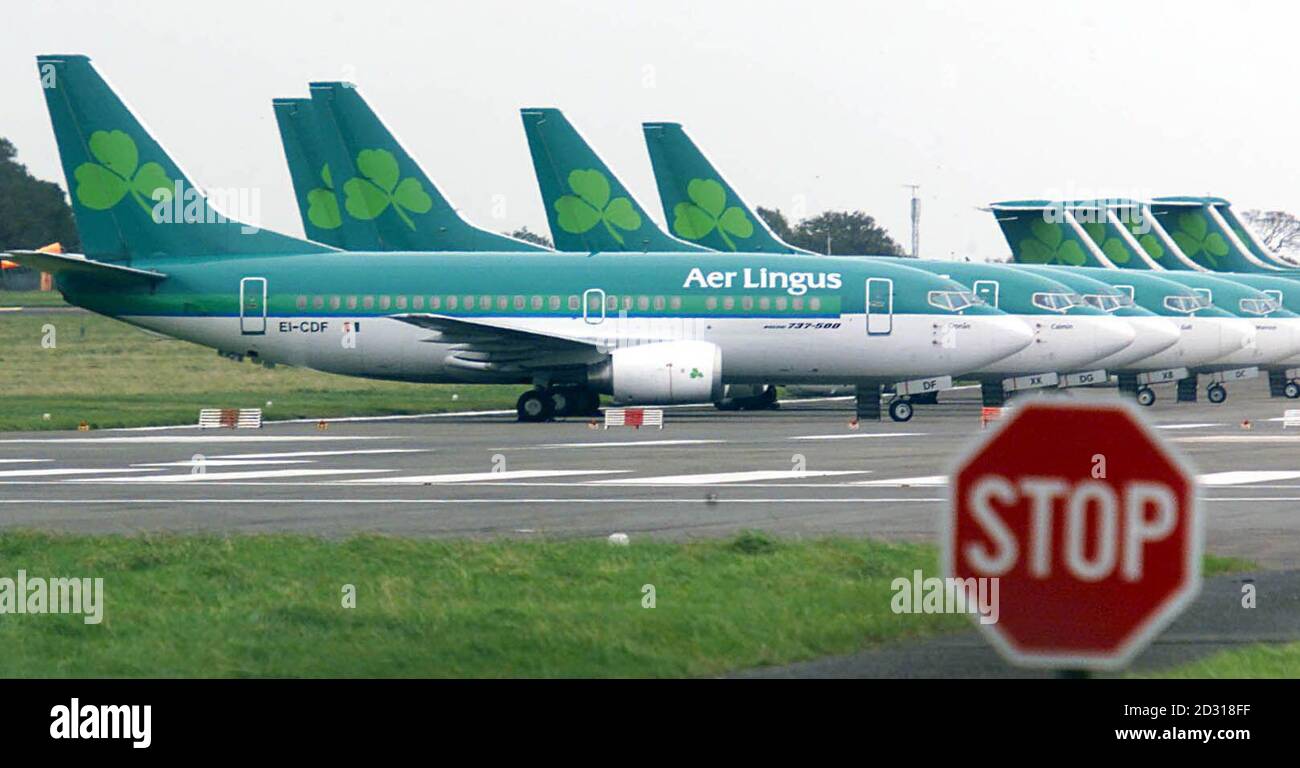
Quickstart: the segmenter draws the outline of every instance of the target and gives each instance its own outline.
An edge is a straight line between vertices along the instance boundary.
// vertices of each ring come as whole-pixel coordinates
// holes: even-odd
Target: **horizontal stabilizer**
[[[121,284],[151,285],[166,279],[167,275],[156,271],[134,268],[90,260],[79,254],[58,254],[41,251],[10,251],[4,253],[5,258],[26,267],[57,275],[73,273],[92,277],[96,280]]]

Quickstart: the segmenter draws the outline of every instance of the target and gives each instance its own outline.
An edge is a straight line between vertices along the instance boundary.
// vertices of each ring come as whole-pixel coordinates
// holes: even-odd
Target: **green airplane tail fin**
[[[1247,273],[1270,273],[1286,268],[1264,260],[1251,250],[1247,233],[1234,231],[1230,223],[1222,216],[1220,206],[1227,206],[1227,201],[1220,198],[1188,197],[1161,197],[1151,201],[1151,211],[1186,257],[1199,266],[1212,271],[1225,271]]]
[[[673,235],[718,251],[733,251],[779,253],[807,253],[780,240],[745,202],[677,123],[643,123],[643,130],[665,218]]]
[[[348,248],[342,227],[341,204],[334,183],[329,163],[322,149],[324,143],[313,102],[306,98],[279,98],[273,100],[273,107],[295,195],[304,229],[309,239],[338,248]],[[366,250],[366,246],[353,244],[350,250]]]
[[[323,142],[334,147],[331,169],[341,205],[341,218],[371,224],[382,250],[462,251],[546,251],[542,247],[474,226],[461,217],[434,183],[377,116],[351,83],[321,82],[310,84],[312,101],[320,118]]]
[[[655,223],[557,108],[522,109],[521,114],[541,194],[556,248],[566,251],[702,251],[707,249],[669,236]]]
[[[326,251],[327,247],[275,233],[228,218],[214,203],[220,196],[221,208],[255,209],[260,199],[257,189],[199,191],[108,85],[84,55],[38,55],[38,73],[53,127],[85,255],[108,263],[123,263],[138,259],[155,261],[204,255],[272,255]]]

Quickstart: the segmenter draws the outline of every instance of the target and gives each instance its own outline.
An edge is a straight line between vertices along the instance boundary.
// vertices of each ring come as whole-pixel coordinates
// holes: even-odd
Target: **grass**
[[[1260,644],[1218,653],[1197,661],[1158,673],[1152,676],[1165,678],[1199,679],[1212,678],[1223,679],[1234,678],[1300,678],[1300,642],[1286,644],[1268,645]]]
[[[938,565],[933,547],[852,539],[787,540],[749,532],[732,539],[677,543],[643,539],[621,548],[598,541],[439,541],[367,536],[336,541],[286,535],[238,536],[70,536],[11,531],[0,535],[0,575],[103,577],[105,612],[100,625],[85,625],[79,615],[4,616],[0,623],[0,677],[23,676],[706,676],[759,665],[784,663],[858,650],[874,643],[968,627],[967,617],[891,613],[889,582],[918,568],[933,573]],[[341,607],[344,584],[356,586],[356,608]],[[643,584],[655,587],[655,608],[643,608]]]
[[[59,292],[55,291],[16,291],[0,290],[0,307],[63,307],[68,306]]]
[[[75,429],[83,419],[93,428],[194,423],[201,407],[262,407],[266,419],[276,419],[405,414],[512,408],[522,386],[436,385],[373,381],[281,366],[271,370],[251,363],[235,363],[220,357],[211,349],[151,334],[114,320],[91,314],[25,315],[0,314],[0,430]],[[53,327],[53,348],[43,345]]]

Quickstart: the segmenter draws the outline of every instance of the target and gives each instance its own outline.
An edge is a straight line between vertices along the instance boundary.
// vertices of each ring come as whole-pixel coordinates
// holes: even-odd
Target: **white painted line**
[[[0,478],[19,477],[52,476],[62,476],[82,474],[111,474],[143,472],[147,471],[142,469],[123,469],[119,468],[109,469],[103,469],[85,468],[81,469],[67,468],[52,469],[12,470],[0,471]]]
[[[581,475],[618,474],[629,470],[508,470],[496,472],[481,472],[371,478],[347,481],[350,484],[418,485],[433,484],[449,484],[472,483],[482,481],[495,481],[541,477],[555,477]]]
[[[1300,478],[1300,471],[1273,471],[1262,470],[1258,471],[1226,471],[1199,475],[1198,480],[1202,485],[1213,486],[1228,486],[1262,482],[1288,480]]]
[[[929,476],[918,476],[855,482],[853,485],[860,486],[891,487],[939,487],[948,485],[948,477],[944,475],[933,475]]]
[[[182,461],[132,464],[133,467],[149,467],[153,468],[170,467],[192,467],[196,466],[211,467],[258,466],[269,466],[295,464],[310,464],[315,462],[308,460],[246,460],[206,458],[199,460],[186,460]]]
[[[783,479],[797,479],[867,473],[861,470],[847,471],[803,471],[781,470],[765,471],[760,470],[723,473],[697,474],[613,479],[587,482],[583,485],[709,485]]]
[[[50,459],[0,459],[0,464],[15,464],[38,463],[47,463],[53,460]]]
[[[435,449],[369,449],[322,451],[307,451],[233,454],[222,454],[209,457],[211,459],[269,459],[311,457],[369,455],[430,452]]]
[[[822,435],[814,435],[794,436],[787,439],[794,440],[833,440],[842,439],[865,438],[903,437],[920,436],[924,436],[929,433],[901,432],[879,433],[858,433],[849,433]]]
[[[603,499],[563,498],[445,499],[439,498],[399,499],[208,499],[142,498],[130,499],[0,499],[0,504],[115,505],[169,504],[264,505],[291,505],[302,504],[319,505],[406,504],[429,505],[453,505],[538,504],[542,505],[609,504],[762,504],[919,503],[944,502],[946,498],[899,498],[743,498],[710,500],[701,499],[631,498]]]
[[[661,446],[716,444],[725,443],[725,440],[715,439],[681,439],[675,440],[618,441],[602,442],[584,442],[544,444],[533,447],[540,448],[592,448],[646,446],[648,447]]]
[[[394,436],[325,436],[313,435],[291,436],[249,435],[231,435],[225,436],[213,435],[191,436],[110,437],[88,438],[26,438],[0,439],[0,444],[210,444],[249,442],[310,442],[384,440],[398,439]]]
[[[1178,430],[1185,429],[1194,429],[1214,427],[1224,426],[1224,423],[1178,423],[1174,424],[1164,424],[1156,425],[1158,429]]]
[[[401,421],[455,417],[466,417],[516,415],[516,410],[486,410],[484,411],[459,411],[419,414],[376,416],[342,417],[325,417],[277,420],[265,422],[277,424],[316,423],[323,421],[330,423],[378,422],[395,421]]]
[[[1300,442],[1300,435],[1219,435],[1213,436],[1178,437],[1169,439],[1173,442],[1182,443],[1199,443],[1208,444],[1213,443],[1246,444],[1257,443],[1255,444],[1274,443],[1288,444]]]
[[[154,483],[182,483],[229,480],[239,480],[276,477],[289,477],[357,474],[395,471],[391,470],[304,469],[286,470],[220,472],[209,472],[190,474],[147,475],[125,478],[81,478],[65,481],[72,482]]]

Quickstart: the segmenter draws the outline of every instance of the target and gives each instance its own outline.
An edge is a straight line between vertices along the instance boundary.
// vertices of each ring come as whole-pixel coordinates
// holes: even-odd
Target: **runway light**
[[[618,532],[609,535],[608,540],[609,544],[619,546],[627,546],[630,542],[628,535],[625,533]]]

